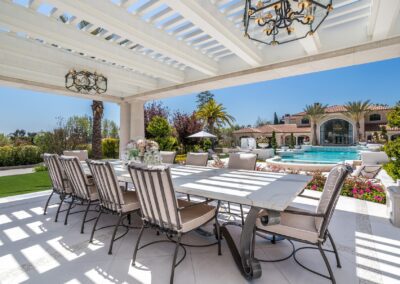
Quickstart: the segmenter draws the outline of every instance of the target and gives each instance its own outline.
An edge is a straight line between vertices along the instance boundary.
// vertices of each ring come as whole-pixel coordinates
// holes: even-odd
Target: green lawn
[[[50,189],[51,187],[51,183],[47,171],[42,171],[44,172],[39,172],[28,174],[0,177],[0,197],[4,197],[34,192]]]

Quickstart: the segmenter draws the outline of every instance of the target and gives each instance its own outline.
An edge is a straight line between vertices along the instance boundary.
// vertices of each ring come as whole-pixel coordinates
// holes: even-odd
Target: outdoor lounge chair
[[[389,162],[389,158],[385,152],[364,152],[362,153],[361,154],[361,160],[362,162],[360,167],[359,165],[353,173],[352,176],[357,177],[364,177],[370,179],[374,179],[381,169],[383,164]]]
[[[98,192],[100,204],[100,210],[93,227],[90,238],[91,243],[93,240],[94,232],[96,231],[96,227],[101,215],[104,213],[114,214],[119,216],[118,221],[115,226],[110,243],[108,254],[112,254],[112,249],[114,241],[120,238],[121,236],[116,239],[115,237],[119,226],[123,225],[123,220],[126,216],[130,222],[130,214],[135,211],[138,212],[140,208],[136,192],[132,191],[123,191],[118,182],[117,177],[113,168],[109,162],[87,161],[88,165],[91,171]]]
[[[352,170],[350,166],[346,165],[337,165],[330,171],[317,207],[314,212],[302,209],[295,206],[289,206],[285,211],[281,213],[279,224],[268,224],[268,214],[266,210],[261,210],[258,218],[256,222],[256,229],[262,232],[282,237],[290,241],[293,246],[293,252],[287,257],[277,261],[285,260],[292,256],[298,264],[309,271],[328,279],[335,283],[335,279],[331,267],[324,251],[333,252],[336,257],[337,267],[341,267],[339,255],[332,237],[328,230],[329,224],[338,200],[345,180],[347,176]],[[329,273],[329,276],[323,274],[315,271],[303,265],[296,257],[296,253],[300,250],[309,248],[318,249],[321,254]],[[311,245],[299,248],[295,250],[292,240]],[[322,248],[328,237],[334,250],[327,250]],[[260,260],[260,261],[273,262],[273,261]]]
[[[217,208],[207,204],[209,201],[194,203],[177,199],[175,193],[171,178],[170,169],[166,166],[160,166],[148,167],[141,164],[130,164],[129,171],[138,194],[142,215],[143,225],[139,234],[133,253],[132,266],[134,266],[142,235],[145,228],[151,228],[167,235],[168,239],[176,243],[173,259],[170,277],[170,283],[173,283],[175,267],[180,264],[183,258],[177,262],[177,257],[179,246],[182,246],[181,241],[182,235],[187,233],[200,227],[214,219],[216,227],[216,233],[218,241],[218,253],[221,254],[220,239],[220,232],[217,217],[219,202]],[[149,243],[141,246],[142,249],[153,243]],[[176,236],[177,240],[172,239]]]
[[[58,154],[52,154],[44,153],[43,157],[45,165],[48,169],[48,171],[52,185],[52,191],[45,205],[44,211],[44,215],[46,215],[48,206],[51,198],[54,193],[58,194],[60,198],[60,201],[55,218],[55,222],[57,222],[61,207],[66,198],[71,197],[72,189],[68,179],[60,162]]]
[[[91,205],[97,205],[98,198],[98,194],[97,189],[94,183],[93,178],[89,178],[86,176],[78,158],[74,156],[61,156],[60,159],[61,163],[70,182],[72,186],[72,200],[68,208],[65,218],[64,224],[67,225],[68,219],[72,205],[77,201],[82,205],[87,205],[85,211],[82,222],[81,227],[81,233],[84,234],[84,226],[86,222],[91,220],[86,220],[87,215]]]
[[[169,164],[173,164],[175,160],[176,154],[176,152],[172,151],[160,151],[160,154],[162,159],[162,163]]]
[[[256,154],[248,153],[231,153],[229,155],[228,168],[230,169],[249,170],[254,171],[256,168],[257,156]],[[239,205],[240,209],[240,218],[241,216],[242,226],[244,223],[244,218],[243,207],[240,203]],[[230,202],[228,202],[228,213],[232,215],[230,208]]]

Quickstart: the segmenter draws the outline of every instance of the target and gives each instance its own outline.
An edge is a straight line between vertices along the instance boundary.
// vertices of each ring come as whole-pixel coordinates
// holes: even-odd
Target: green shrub
[[[0,147],[7,146],[7,145],[11,145],[11,142],[9,138],[4,134],[0,133]]]
[[[42,165],[40,165],[35,167],[34,168],[34,172],[43,172],[48,170],[46,166]]]
[[[102,149],[103,157],[106,158],[110,158],[117,159],[119,156],[119,139],[111,138],[106,138],[102,140]]]
[[[178,142],[176,138],[172,136],[169,136],[165,137],[158,137],[154,139],[159,145],[159,149],[165,151],[174,151],[176,150],[178,146]]]
[[[391,161],[383,166],[383,167],[389,175],[390,176],[395,180],[400,179],[400,161]]]
[[[176,155],[175,159],[175,163],[182,164],[186,162],[186,158],[187,158],[186,154],[179,154],[181,155]]]
[[[385,167],[384,168],[391,177],[395,180],[400,179],[400,137],[399,137],[393,141],[389,141],[384,147],[384,150],[391,159],[392,157],[392,161],[383,166]]]
[[[12,146],[8,146],[0,147],[0,166],[10,166],[25,165],[36,164],[42,161],[41,155],[41,151],[39,147],[30,145],[26,145],[24,146],[18,146],[16,147]]]

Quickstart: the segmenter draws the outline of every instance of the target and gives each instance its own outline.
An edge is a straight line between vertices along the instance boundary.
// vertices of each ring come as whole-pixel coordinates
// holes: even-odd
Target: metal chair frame
[[[122,203],[119,194],[114,195],[109,189],[103,192],[101,182],[106,183],[108,188],[110,187],[110,183],[112,183],[120,190],[118,181],[115,175],[115,173],[110,163],[106,162],[93,161],[87,160],[87,163],[92,174],[94,181],[98,190],[100,205],[99,213],[92,228],[91,234],[89,242],[92,243],[95,231],[106,228],[114,226],[112,237],[110,241],[109,247],[108,254],[111,255],[114,242],[119,239],[126,235],[129,229],[132,228],[136,229],[136,227],[131,226],[125,225],[123,223],[124,218],[127,218],[130,225],[131,221],[131,213],[136,212],[138,213],[140,209],[136,209],[131,211],[126,212],[122,212]],[[98,222],[100,218],[103,213],[114,215],[118,215],[118,220],[115,224],[110,226],[106,226],[96,229]],[[104,175],[100,171],[102,166],[104,170],[108,170],[111,175],[111,181],[105,179]],[[120,236],[116,238],[116,234],[120,226],[124,226],[127,230]],[[102,179],[100,183],[100,179]]]
[[[336,281],[330,264],[326,256],[325,252],[331,252],[335,254],[336,262],[338,268],[341,268],[341,264],[339,254],[332,236],[328,230],[329,224],[341,192],[345,180],[349,173],[353,171],[351,167],[347,165],[339,165],[346,167],[344,173],[340,176],[330,200],[329,201],[326,211],[322,214],[304,211],[289,210],[285,210],[286,213],[315,217],[319,217],[323,219],[318,240],[316,243],[296,238],[290,236],[282,235],[266,230],[255,228],[255,232],[253,235],[253,240],[252,253],[254,257],[254,251],[255,245],[254,245],[256,233],[257,231],[281,237],[290,241],[295,241],[311,245],[311,246],[297,248],[293,250],[289,256],[278,260],[271,260],[273,261],[257,259],[262,262],[273,262],[286,260],[292,256],[299,265],[305,269],[315,274],[330,280],[334,284],[336,283]],[[325,275],[309,268],[302,264],[296,257],[297,252],[304,249],[318,249],[323,259],[328,271],[329,275]],[[324,249],[323,246],[328,238],[332,246],[333,250]]]
[[[214,216],[197,227],[185,233],[181,232],[182,226],[179,216],[179,212],[185,209],[203,204],[208,204],[214,200],[209,200],[184,207],[178,207],[177,201],[173,202],[173,210],[174,216],[171,216],[168,209],[165,210],[168,221],[162,221],[160,206],[160,204],[167,204],[167,197],[166,192],[169,188],[168,194],[175,197],[175,192],[171,177],[170,168],[160,169],[145,169],[140,166],[130,165],[129,167],[129,171],[138,194],[143,214],[142,218],[143,224],[138,237],[134,250],[132,260],[132,266],[135,266],[136,257],[139,250],[160,241],[152,242],[139,247],[140,242],[145,228],[153,229],[160,233],[167,235],[168,239],[176,244],[175,247],[171,269],[170,278],[170,283],[173,283],[175,268],[183,261],[184,257],[182,257],[177,263],[177,256],[180,245],[184,250],[186,256],[185,244],[181,244],[182,236],[206,224],[214,219],[215,221],[215,234],[217,239],[218,249],[218,255],[221,255],[221,242],[220,227],[218,221],[218,211],[220,204],[219,200]],[[154,186],[155,181],[150,172],[156,173],[158,178],[159,182],[162,203],[159,200],[155,191]],[[166,189],[161,182],[161,174],[164,170],[168,178],[168,185]],[[139,181],[139,173],[141,176],[143,181],[145,181],[144,172],[148,173],[149,180],[150,182],[142,187]],[[157,208],[153,208],[152,206],[146,207],[146,201],[150,204],[150,200],[152,197]],[[170,221],[175,215],[175,224]],[[173,237],[177,237],[176,241],[171,240]],[[214,245],[214,243],[209,245]]]

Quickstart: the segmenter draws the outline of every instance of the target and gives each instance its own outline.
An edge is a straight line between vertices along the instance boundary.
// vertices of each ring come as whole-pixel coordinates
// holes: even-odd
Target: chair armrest
[[[293,210],[287,209],[289,210],[285,210],[284,213],[294,214],[299,215],[309,216],[318,217],[324,217],[325,215],[320,213],[316,213],[308,211],[297,210]]]
[[[211,199],[209,199],[202,202],[194,203],[193,203],[187,206],[177,208],[178,212],[179,211],[189,208],[196,206],[201,205],[207,204],[215,200]]]

